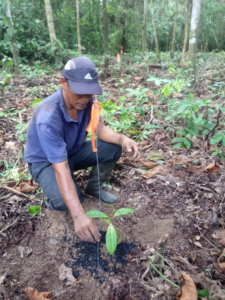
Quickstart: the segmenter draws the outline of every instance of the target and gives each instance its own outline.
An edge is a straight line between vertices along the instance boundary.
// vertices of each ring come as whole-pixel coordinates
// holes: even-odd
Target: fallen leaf
[[[62,280],[67,280],[66,285],[71,285],[76,282],[76,280],[72,273],[72,268],[66,267],[64,263],[59,267],[59,280],[64,281]]]
[[[5,142],[5,148],[13,150],[16,150],[16,147],[15,142],[11,141],[7,142]]]
[[[193,166],[189,166],[186,170],[187,172],[192,173],[193,173],[198,176],[202,174],[203,173],[205,168],[201,166],[197,166],[191,165]]]
[[[180,156],[177,156],[173,158],[171,158],[168,162],[172,164],[173,165],[179,164],[181,165],[185,165],[192,162],[194,160],[192,159],[191,159],[183,155],[178,155]]]
[[[221,240],[220,239],[219,244],[224,247],[225,247],[225,238]]]
[[[0,284],[3,284],[6,276],[6,272],[4,275],[0,276]]]
[[[27,193],[28,193],[37,189],[38,187],[38,185],[32,180],[34,179],[30,179],[28,180],[22,179],[18,184],[16,188],[14,189],[20,192]]]
[[[195,238],[197,241],[200,240],[200,236],[196,235],[198,236],[195,236]]]
[[[157,166],[159,165],[155,162],[150,162],[152,161],[146,162],[142,160],[139,160],[141,164],[147,168],[153,168]]]
[[[151,153],[147,158],[150,160],[156,161],[161,159],[165,159],[164,154],[161,152],[157,152],[155,153]]]
[[[151,178],[146,181],[147,184],[151,184],[158,180],[158,178]]]
[[[194,243],[197,247],[202,248],[202,246],[200,242],[194,242]]]
[[[42,292],[40,293],[35,289],[31,287],[27,287],[29,288],[24,289],[24,291],[27,295],[29,299],[30,300],[42,300],[49,299],[51,297],[52,293],[50,292]]]
[[[209,174],[217,172],[220,170],[220,167],[218,163],[216,162],[214,162],[210,164],[204,169],[204,173],[209,173]]]
[[[220,263],[220,259],[224,257],[225,253],[225,249],[224,249],[222,254],[220,256],[217,261],[220,268],[224,273],[225,270],[225,262]]]
[[[146,178],[150,178],[156,174],[165,175],[167,175],[169,172],[170,168],[165,165],[158,165],[158,166],[148,171],[144,171],[142,174],[143,177]]]
[[[196,287],[192,279],[188,274],[182,272],[180,273],[183,280],[183,285],[181,289],[177,295],[176,294],[176,299],[179,300],[196,300],[198,299],[198,295]]]

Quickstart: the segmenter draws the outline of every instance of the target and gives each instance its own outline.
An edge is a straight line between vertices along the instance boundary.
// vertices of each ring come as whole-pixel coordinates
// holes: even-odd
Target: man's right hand
[[[83,241],[85,241],[95,243],[100,241],[100,234],[96,225],[90,217],[85,213],[81,213],[80,215],[74,218],[74,225],[75,231],[79,238]]]

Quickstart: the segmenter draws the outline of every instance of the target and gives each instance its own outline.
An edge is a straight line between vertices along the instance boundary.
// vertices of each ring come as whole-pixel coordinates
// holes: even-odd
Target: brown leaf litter
[[[181,272],[180,274],[182,278],[183,282],[183,285],[181,289],[177,295],[176,294],[176,299],[179,300],[196,300],[198,299],[198,295],[196,287],[192,279],[188,274]]]
[[[31,287],[27,287],[29,288],[24,289],[24,291],[27,295],[29,299],[30,300],[42,300],[49,299],[51,297],[52,293],[50,292],[40,292],[40,293],[35,289]]]

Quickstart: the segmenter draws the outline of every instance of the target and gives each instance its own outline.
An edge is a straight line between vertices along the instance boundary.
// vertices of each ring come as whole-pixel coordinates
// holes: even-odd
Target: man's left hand
[[[138,147],[137,143],[133,140],[125,136],[124,135],[122,139],[122,143],[121,145],[126,151],[130,152],[134,151],[133,159],[134,157],[134,159],[138,159],[140,155],[138,148]]]

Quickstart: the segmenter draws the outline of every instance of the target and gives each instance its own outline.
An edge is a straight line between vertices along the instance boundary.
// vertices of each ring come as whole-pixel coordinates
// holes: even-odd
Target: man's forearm
[[[125,136],[121,134],[117,133],[113,130],[106,126],[100,128],[99,132],[97,132],[98,138],[103,141],[105,142],[112,143],[119,145],[122,145],[122,140]]]
[[[77,192],[76,187],[72,179],[71,175],[70,170],[66,168],[63,171],[59,172],[55,170],[56,179],[60,193],[71,214],[72,218],[76,218],[82,213],[84,213],[84,210],[80,202]]]

